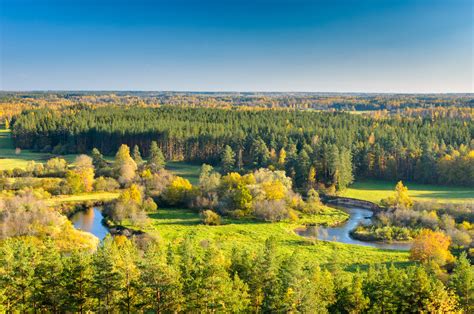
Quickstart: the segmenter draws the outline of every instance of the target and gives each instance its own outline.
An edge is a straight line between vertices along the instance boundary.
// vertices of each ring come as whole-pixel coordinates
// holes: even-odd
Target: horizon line
[[[299,94],[309,93],[310,94],[374,94],[397,95],[442,95],[453,94],[474,95],[474,91],[447,91],[439,92],[419,91],[415,92],[405,91],[289,91],[267,90],[178,90],[168,90],[124,89],[30,89],[8,90],[0,89],[0,93],[18,93],[25,92],[23,93],[44,92],[133,92],[176,93],[248,93],[252,93],[256,94],[260,93],[265,94],[277,93],[288,94],[292,93]]]

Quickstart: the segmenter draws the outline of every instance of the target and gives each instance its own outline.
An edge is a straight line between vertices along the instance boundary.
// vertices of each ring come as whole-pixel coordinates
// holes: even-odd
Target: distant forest
[[[163,92],[129,91],[39,91],[37,92],[0,92],[0,118],[6,117],[11,118],[13,114],[17,114],[26,109],[49,108],[61,108],[85,104],[93,106],[107,106],[111,104],[122,106],[141,106],[154,107],[167,105],[178,106],[218,108],[278,108],[308,110],[351,111],[364,111],[368,112],[381,111],[388,113],[401,113],[407,115],[431,116],[433,109],[449,108],[449,114],[466,117],[472,114],[474,106],[474,94],[375,94],[353,93],[316,93],[224,92]]]
[[[304,187],[313,175],[318,182],[342,188],[350,182],[353,174],[358,178],[376,178],[440,184],[474,186],[474,125],[471,109],[453,111],[440,109],[432,112],[428,116],[398,115],[362,115],[339,112],[327,112],[296,110],[258,110],[195,108],[187,106],[162,106],[158,107],[109,105],[105,106],[79,105],[54,110],[50,109],[26,110],[11,119],[14,139],[17,147],[61,154],[66,153],[86,153],[97,147],[104,154],[115,154],[120,144],[135,145],[146,155],[152,140],[157,141],[167,159],[213,163],[218,163],[225,147],[229,145],[235,155],[237,168],[272,167],[285,170],[298,187]]]

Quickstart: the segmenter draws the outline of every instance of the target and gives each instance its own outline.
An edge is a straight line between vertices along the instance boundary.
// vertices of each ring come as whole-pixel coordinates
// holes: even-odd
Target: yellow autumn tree
[[[126,203],[131,201],[139,205],[142,204],[142,194],[140,188],[137,184],[131,184],[131,185],[128,189],[123,190],[119,198],[119,201]]]
[[[382,205],[390,207],[398,207],[409,208],[413,206],[413,200],[409,197],[408,192],[408,187],[404,186],[402,181],[399,181],[396,186],[394,195],[387,198],[381,201]]]
[[[430,262],[434,262],[441,266],[453,261],[455,259],[450,252],[449,247],[451,243],[450,237],[443,233],[434,231],[428,229],[424,229],[414,240],[410,252],[410,259],[416,261],[424,263]]]
[[[262,188],[265,193],[266,199],[271,200],[279,200],[284,198],[287,192],[285,186],[279,181],[276,180],[272,181],[262,182]]]
[[[89,192],[93,190],[94,176],[94,169],[93,162],[92,158],[86,155],[79,155],[75,160],[75,166],[74,170],[80,178],[82,182],[85,192]]]
[[[171,183],[168,187],[164,194],[164,198],[169,204],[174,205],[185,202],[188,194],[193,188],[192,184],[186,179],[181,177],[176,177]]]
[[[280,148],[282,149],[279,152],[278,159],[278,163],[280,167],[284,167],[286,160],[287,154],[284,148]]]

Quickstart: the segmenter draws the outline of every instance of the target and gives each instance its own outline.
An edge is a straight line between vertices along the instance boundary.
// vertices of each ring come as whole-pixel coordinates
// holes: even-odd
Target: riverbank
[[[345,209],[351,217],[344,223],[336,226],[329,227],[321,226],[308,226],[305,228],[297,228],[293,231],[300,236],[311,239],[317,239],[322,241],[337,242],[388,250],[397,250],[406,251],[410,249],[411,244],[407,243],[403,243],[374,241],[365,241],[351,237],[351,232],[360,224],[370,224],[374,211],[366,208],[350,207]]]

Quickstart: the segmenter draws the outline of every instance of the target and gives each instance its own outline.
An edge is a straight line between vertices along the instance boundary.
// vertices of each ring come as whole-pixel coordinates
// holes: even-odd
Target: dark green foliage
[[[121,236],[107,237],[95,252],[73,252],[61,253],[50,243],[35,248],[36,243],[25,239],[8,239],[3,242],[0,251],[0,310],[7,312],[31,311],[54,312],[115,312],[126,313],[145,312],[168,313],[172,312],[293,313],[323,312],[340,313],[409,313],[413,312],[442,313],[464,309],[466,313],[470,312],[472,297],[472,269],[464,255],[459,259],[457,265],[446,286],[431,272],[418,265],[403,268],[381,265],[372,266],[365,272],[348,273],[342,270],[339,264],[331,263],[329,269],[323,269],[295,252],[287,256],[280,255],[276,241],[270,237],[261,249],[253,252],[235,248],[229,256],[210,241],[197,242],[189,233],[180,244],[164,246],[149,241],[142,252],[133,241]]]
[[[219,161],[224,146],[236,147],[237,168],[245,166],[259,167],[272,166],[279,167],[275,155],[282,147],[287,151],[286,166],[287,174],[295,180],[300,188],[306,176],[308,163],[316,167],[317,181],[332,184],[341,189],[351,182],[353,176],[433,183],[473,185],[472,157],[468,157],[471,150],[474,125],[472,120],[455,117],[439,119],[430,118],[390,117],[381,119],[365,116],[340,113],[274,110],[250,111],[171,107],[149,108],[134,107],[128,108],[109,106],[92,110],[86,107],[75,112],[42,110],[26,111],[14,118],[13,133],[16,147],[41,149],[45,146],[63,145],[76,152],[85,152],[97,146],[106,154],[113,154],[121,144],[135,145],[152,157],[149,165],[160,168],[165,160],[156,148],[161,147],[166,159],[215,163]],[[156,140],[157,144],[150,148],[151,140]],[[443,160],[449,154],[450,158]]]
[[[149,154],[149,158],[147,164],[147,165],[151,170],[155,172],[159,170],[160,169],[164,168],[166,161],[162,151],[158,146],[157,142],[156,141],[152,141],[150,145]]]
[[[474,266],[470,264],[470,263],[465,253],[463,252],[457,261],[452,275],[448,285],[452,287],[459,297],[459,301],[461,306],[466,313],[472,313],[474,310]]]
[[[143,160],[138,145],[134,145],[132,154],[132,158],[133,158],[137,165],[139,165],[143,163]]]
[[[226,145],[221,155],[221,162],[222,172],[225,174],[232,171],[234,169],[235,165],[235,154],[231,147],[228,145]]]

